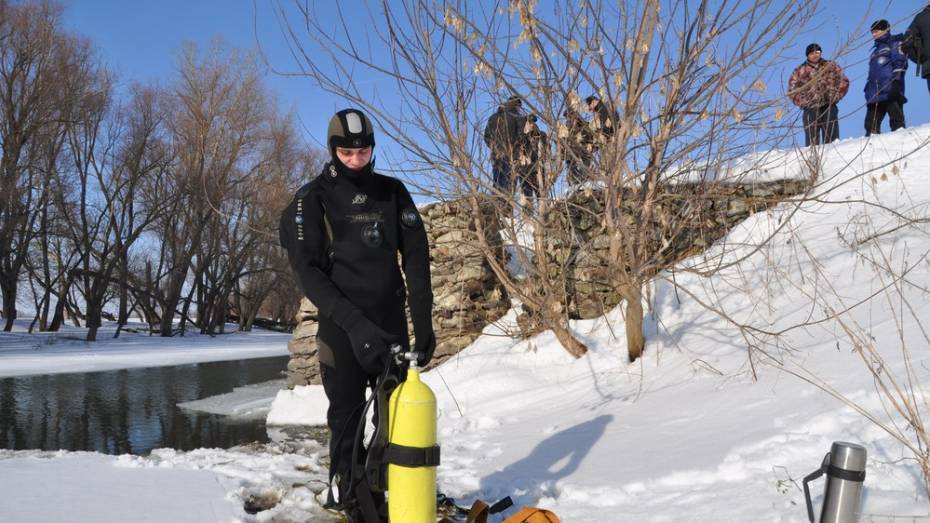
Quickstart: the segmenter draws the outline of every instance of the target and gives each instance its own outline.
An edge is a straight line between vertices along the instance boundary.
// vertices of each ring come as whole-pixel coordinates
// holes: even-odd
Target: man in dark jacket
[[[417,209],[402,181],[373,172],[374,131],[370,120],[358,109],[345,109],[333,115],[328,127],[328,145],[331,157],[320,175],[301,188],[281,216],[280,239],[304,293],[319,310],[318,351],[323,386],[329,402],[327,421],[330,431],[330,483],[338,488],[338,507],[346,511],[350,521],[362,521],[360,504],[366,501],[383,511],[384,495],[370,490],[365,478],[353,472],[353,451],[357,462],[364,463],[365,449],[356,443],[356,429],[365,421],[361,418],[366,390],[387,368],[389,345],[399,342],[405,349],[409,346],[404,301],[409,305],[420,365],[427,364],[436,345],[432,324],[432,299],[427,236]],[[406,287],[397,261],[400,252]]]
[[[527,119],[520,111],[523,101],[515,95],[500,105],[498,109],[488,120],[484,133],[484,140],[491,153],[493,181],[494,187],[508,195],[512,194],[514,180],[512,178],[515,159],[524,139],[524,127]]]
[[[530,212],[534,206],[533,199],[539,197],[540,187],[547,187],[544,178],[549,155],[549,146],[547,134],[539,128],[537,115],[528,115],[524,129],[524,138],[521,143],[520,149],[517,159],[517,171],[522,193],[521,204]]]
[[[930,90],[930,5],[927,5],[921,12],[916,15],[905,34],[905,39],[904,46],[912,49],[908,56],[917,63],[917,72],[928,82],[928,90]]]
[[[907,102],[905,95],[905,74],[907,67],[907,57],[903,54],[901,46],[904,35],[892,35],[888,20],[878,20],[872,24],[871,31],[874,42],[870,58],[868,78],[864,89],[867,106],[865,125],[866,135],[879,134],[882,120],[887,113],[890,119],[890,126],[892,131],[905,127],[903,104]]]
[[[593,115],[591,125],[601,136],[605,141],[614,135],[619,123],[619,115],[616,110],[612,110],[595,95],[591,95],[585,99],[585,103],[588,109]]]
[[[822,59],[822,49],[818,44],[814,43],[807,46],[805,53],[807,60],[796,68],[789,79],[788,94],[794,104],[802,109],[805,134],[805,142],[807,146],[833,142],[839,138],[838,110],[836,103],[848,93],[849,82],[839,65],[834,62]]]
[[[594,134],[589,125],[578,111],[570,107],[564,111],[565,121],[560,127],[559,134],[561,152],[568,171],[568,185],[576,186],[590,180],[593,157],[596,147]]]

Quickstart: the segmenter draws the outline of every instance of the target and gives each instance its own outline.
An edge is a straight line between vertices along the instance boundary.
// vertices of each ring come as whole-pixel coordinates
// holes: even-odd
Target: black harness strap
[[[389,443],[384,450],[383,458],[385,462],[406,467],[423,467],[438,466],[440,463],[440,446],[436,445],[427,448],[413,447]]]
[[[369,445],[364,467],[364,473],[371,489],[378,492],[383,492],[387,490],[387,461],[384,457],[388,443],[387,411],[388,395],[397,387],[398,378],[386,370],[385,374],[378,380],[372,395],[375,406],[375,430]]]
[[[356,481],[353,487],[355,491],[355,498],[358,504],[358,507],[363,516],[365,523],[380,523],[382,520],[379,514],[372,495],[372,488],[360,466],[353,468],[359,473],[352,476],[360,475],[362,477]]]
[[[481,521],[482,514],[486,521],[487,514],[496,514],[505,510],[513,506],[513,502],[510,496],[505,497],[490,506],[485,502],[479,499],[475,500],[470,509],[456,504],[454,499],[449,497],[441,493],[437,493],[437,507],[445,507],[461,515],[466,515],[466,522]]]

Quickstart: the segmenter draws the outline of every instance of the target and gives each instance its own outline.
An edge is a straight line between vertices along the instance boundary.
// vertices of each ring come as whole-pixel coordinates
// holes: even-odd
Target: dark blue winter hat
[[[870,30],[875,31],[877,30],[882,31],[890,29],[890,23],[884,19],[880,19],[872,24]]]
[[[822,51],[821,47],[816,43],[810,43],[806,48],[805,52],[805,56],[806,56],[816,51]]]

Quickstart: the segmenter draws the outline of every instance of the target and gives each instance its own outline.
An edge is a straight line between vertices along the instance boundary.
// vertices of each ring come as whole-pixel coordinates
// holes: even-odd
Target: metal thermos
[[[824,458],[821,468],[804,478],[803,485],[810,523],[814,523],[813,508],[808,483],[826,474],[825,491],[819,523],[854,523],[858,521],[862,488],[865,479],[866,449],[859,445],[846,442],[834,442],[829,453]]]

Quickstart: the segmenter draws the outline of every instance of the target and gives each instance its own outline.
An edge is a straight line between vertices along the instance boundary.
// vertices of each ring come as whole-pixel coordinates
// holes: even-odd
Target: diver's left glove
[[[436,346],[435,334],[430,327],[428,335],[415,334],[415,350],[418,354],[417,363],[419,367],[425,367],[432,359]]]

